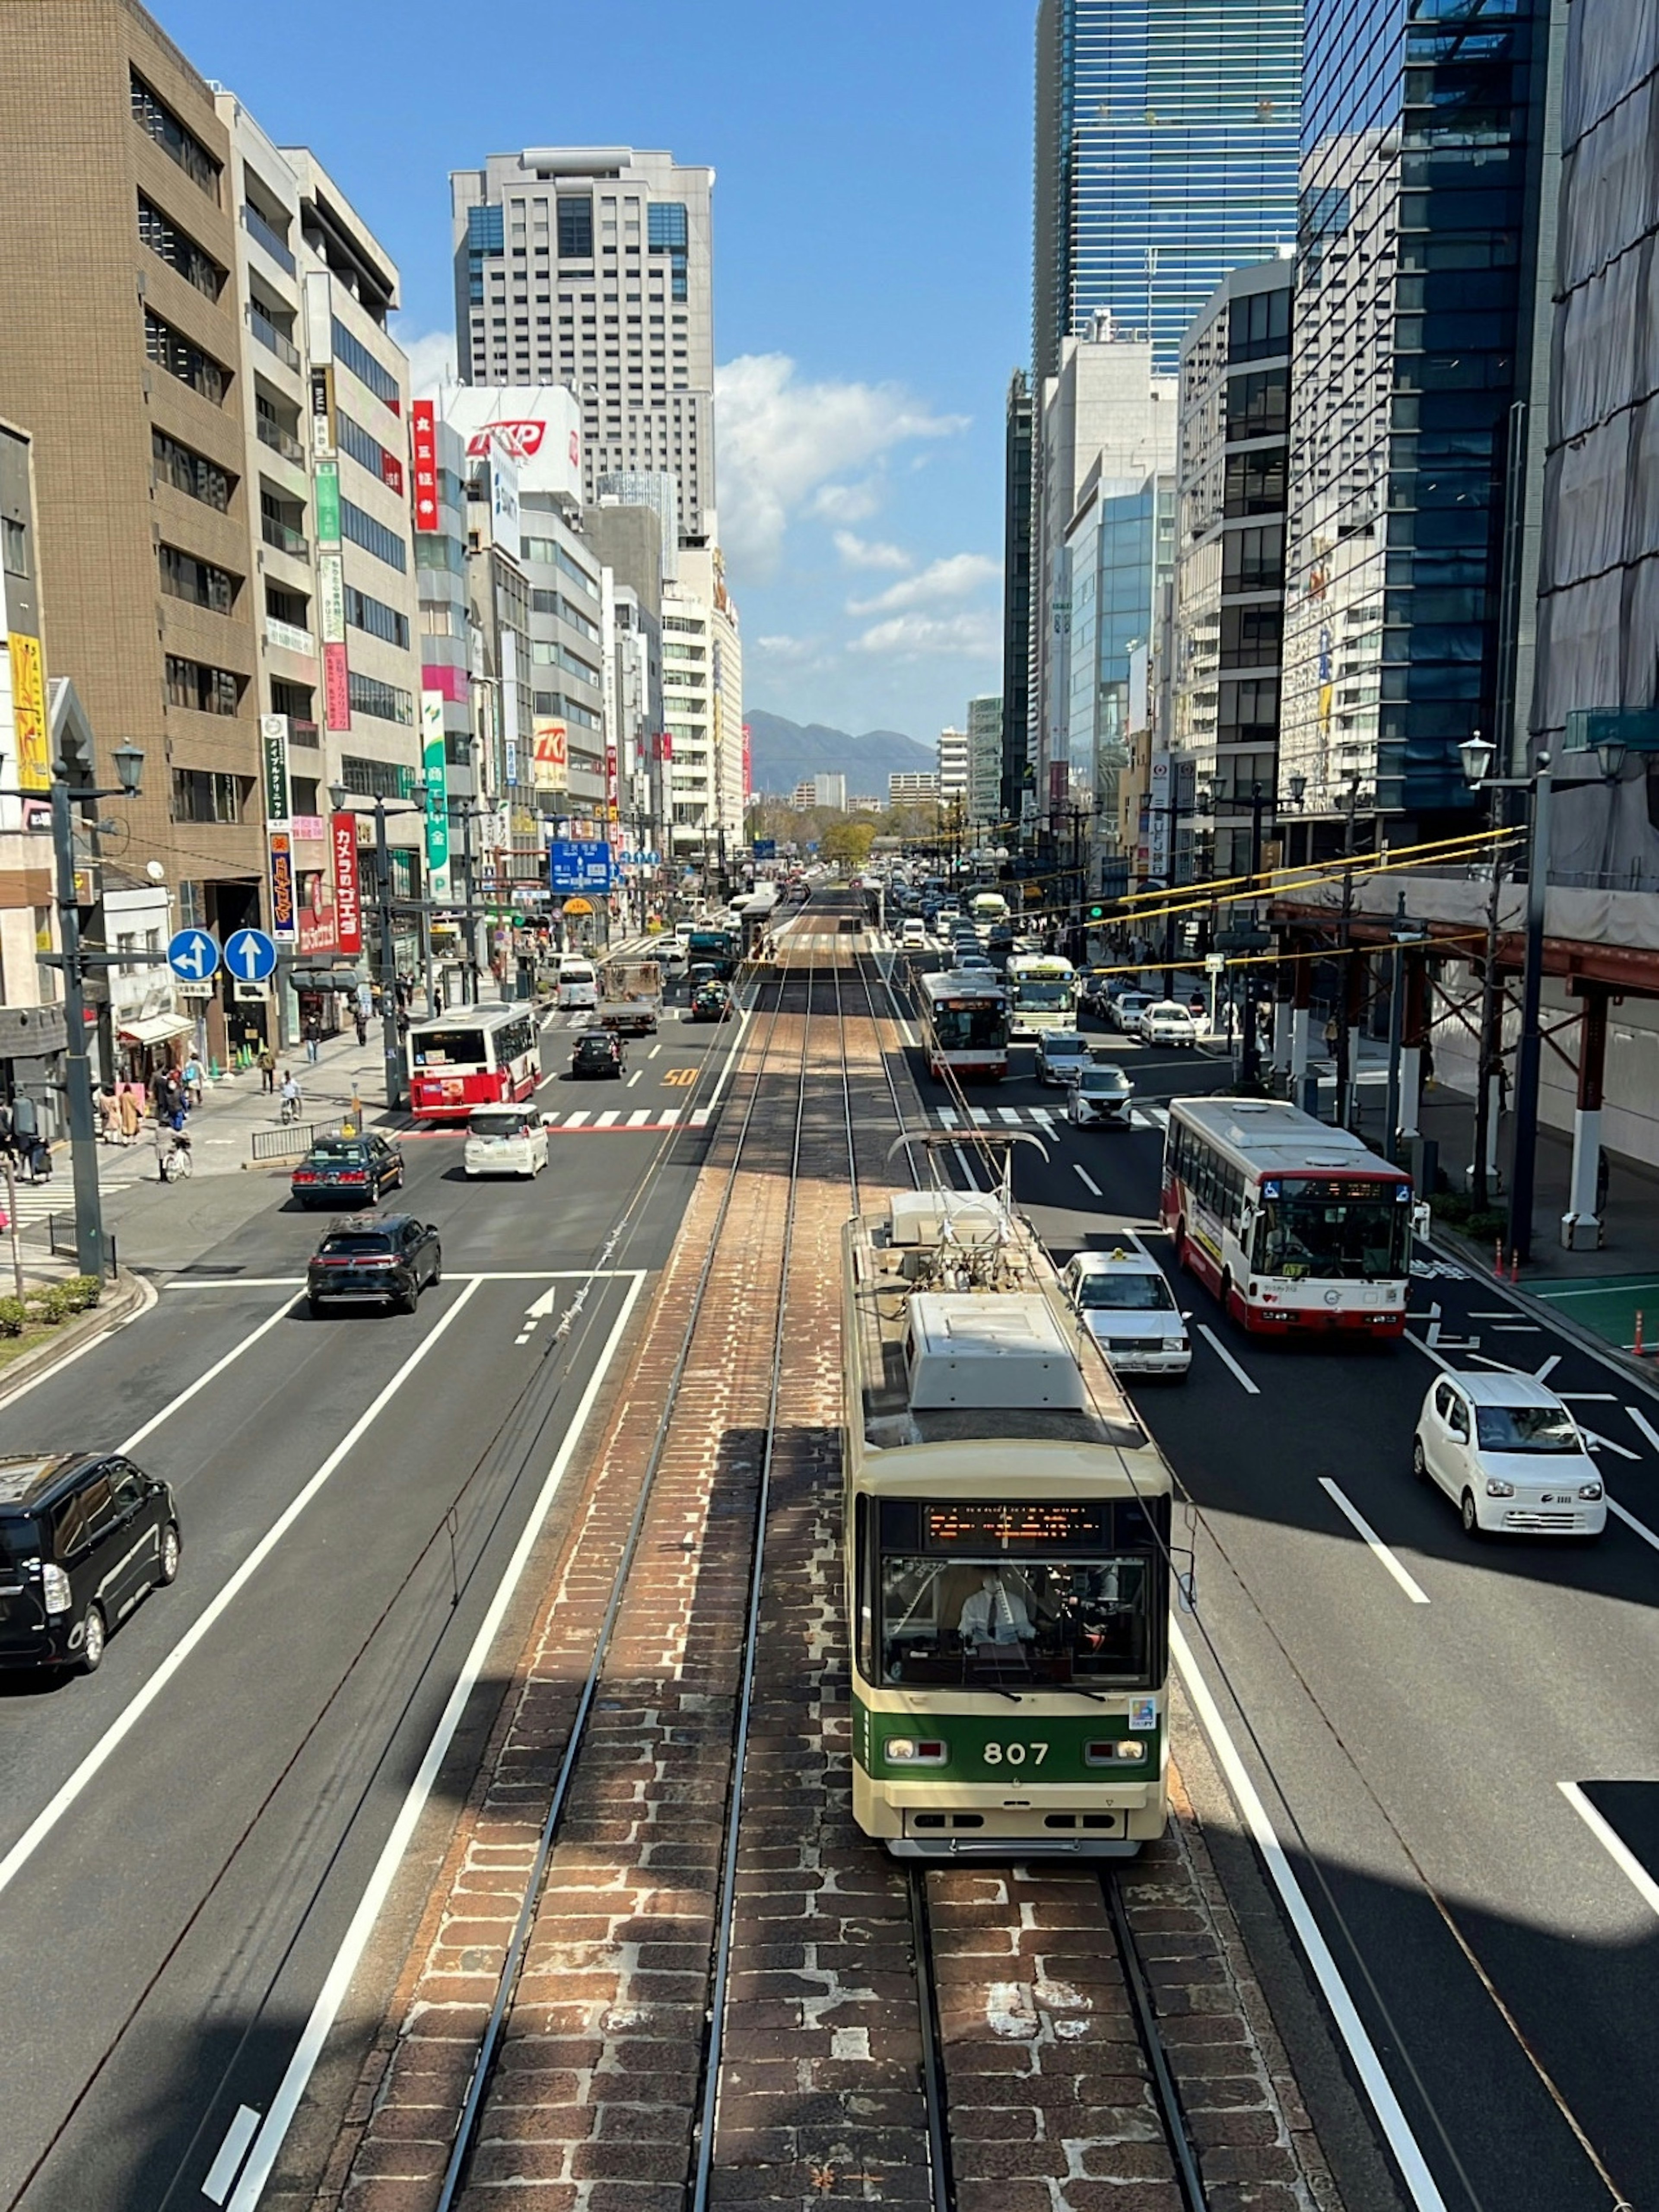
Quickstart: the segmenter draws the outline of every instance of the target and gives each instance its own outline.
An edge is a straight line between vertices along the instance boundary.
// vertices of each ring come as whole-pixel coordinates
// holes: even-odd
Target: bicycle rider
[[[286,1122],[298,1121],[302,1103],[301,1088],[292,1069],[284,1071],[280,1091],[281,1103],[280,1111],[282,1120]]]

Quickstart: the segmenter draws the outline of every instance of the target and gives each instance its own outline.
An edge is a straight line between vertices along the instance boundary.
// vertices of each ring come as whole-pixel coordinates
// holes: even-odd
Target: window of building
[[[273,619],[302,629],[308,628],[308,602],[305,595],[267,580],[264,588],[265,612]]]
[[[402,461],[343,410],[336,409],[337,441],[341,450],[394,493],[401,495],[404,486]]]
[[[236,714],[244,679],[234,672],[170,653],[165,659],[165,693],[168,704],[205,713],[228,716]]]
[[[138,229],[141,240],[210,300],[217,301],[227,272],[218,263],[141,193],[137,198]]]
[[[1226,388],[1225,436],[1231,441],[1285,434],[1288,424],[1288,368],[1281,367],[1231,379]]]
[[[1278,665],[1281,654],[1282,609],[1278,604],[1261,606],[1224,606],[1221,609],[1219,665],[1225,668]]]
[[[161,589],[169,595],[222,614],[232,612],[241,580],[210,562],[164,543],[157,549]]]
[[[25,577],[30,574],[27,552],[27,536],[25,524],[16,517],[0,518],[0,562],[6,573]]]
[[[172,817],[174,821],[198,823],[235,824],[243,821],[246,805],[252,788],[252,779],[222,772],[174,769],[172,772]]]
[[[343,536],[403,574],[407,567],[407,550],[402,538],[343,496],[340,501],[341,526]]]
[[[354,671],[349,672],[349,697],[351,712],[407,726],[413,724],[415,718],[414,699],[410,691]]]
[[[396,763],[379,761],[362,757],[343,756],[341,762],[341,780],[348,792],[356,796],[370,798],[396,798],[408,795],[413,781],[412,771]]]
[[[1280,288],[1232,301],[1230,309],[1228,356],[1231,362],[1247,361],[1289,351],[1291,310],[1289,288]]]
[[[134,72],[129,72],[132,119],[217,204],[221,164],[163,100]]]
[[[149,360],[216,404],[222,404],[229,380],[229,372],[218,362],[173,329],[148,307],[144,313],[146,354]]]
[[[1275,589],[1283,584],[1284,574],[1284,532],[1282,524],[1227,532],[1224,538],[1223,592]]]
[[[558,196],[556,205],[558,252],[562,259],[591,259],[593,251],[592,203],[590,197]]]
[[[407,616],[349,585],[344,592],[346,620],[349,625],[405,650],[410,639]]]
[[[399,387],[396,378],[336,317],[331,325],[334,356],[395,414],[401,413]]]
[[[1284,512],[1286,501],[1286,459],[1284,447],[1227,455],[1224,476],[1224,514],[1228,519]]]

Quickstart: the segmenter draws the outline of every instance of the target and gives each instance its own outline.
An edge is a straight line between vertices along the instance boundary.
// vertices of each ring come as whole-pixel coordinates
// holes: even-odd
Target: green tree
[[[827,860],[846,863],[855,867],[862,867],[868,860],[875,832],[874,824],[867,821],[837,818],[823,831],[820,845],[821,856]]]

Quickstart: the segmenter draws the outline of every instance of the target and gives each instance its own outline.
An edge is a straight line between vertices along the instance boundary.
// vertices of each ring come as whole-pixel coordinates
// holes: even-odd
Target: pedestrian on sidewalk
[[[276,1085],[276,1062],[273,1051],[268,1043],[262,1046],[257,1056],[257,1064],[261,1076],[262,1091],[264,1095],[274,1095]]]
[[[303,1036],[307,1060],[314,1065],[319,1060],[321,1038],[321,1030],[319,1018],[313,1013],[307,1016],[304,1024]]]
[[[201,1107],[204,1087],[204,1072],[198,1056],[192,1052],[187,1059],[182,1072],[182,1080],[185,1095],[190,1107],[193,1109]]]
[[[32,1182],[49,1178],[52,1172],[51,1154],[40,1137],[38,1104],[27,1094],[18,1094],[14,1102],[12,1110],[12,1128],[15,1151]]]
[[[111,1086],[104,1085],[100,1089],[94,1101],[97,1137],[103,1144],[115,1144],[120,1140],[120,1117],[115,1093]]]
[[[360,1004],[354,1007],[354,1019],[357,1042],[361,1048],[367,1044],[368,1029],[367,1017]]]
[[[1339,1042],[1340,1030],[1336,1018],[1334,1014],[1328,1018],[1325,1025],[1324,1038],[1328,1054],[1334,1057]]]
[[[131,1085],[122,1085],[118,1091],[118,1108],[123,1143],[129,1146],[137,1139],[140,1132],[143,1116],[136,1088]]]

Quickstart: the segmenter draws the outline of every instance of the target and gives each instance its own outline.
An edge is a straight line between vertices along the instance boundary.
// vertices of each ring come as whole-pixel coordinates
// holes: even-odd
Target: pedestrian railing
[[[77,1257],[76,1217],[71,1212],[46,1214],[45,1220],[51,1254],[55,1256]],[[103,1232],[106,1274],[112,1278],[118,1270],[118,1252],[116,1232],[107,1230]],[[25,1222],[19,1224],[23,1235],[40,1224]]]
[[[252,1133],[250,1158],[252,1162],[258,1163],[299,1156],[309,1152],[316,1139],[319,1125],[313,1123],[292,1122]]]

